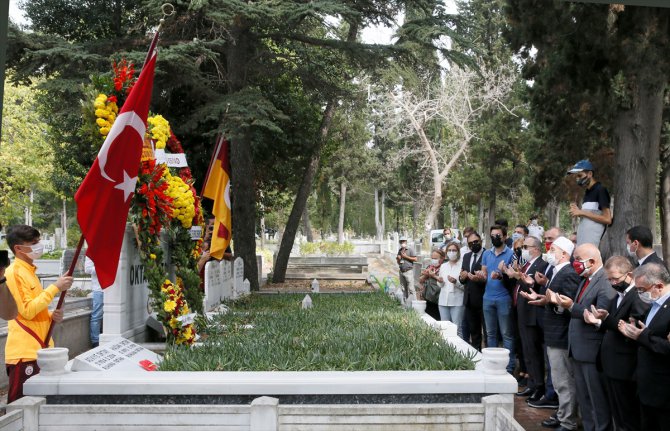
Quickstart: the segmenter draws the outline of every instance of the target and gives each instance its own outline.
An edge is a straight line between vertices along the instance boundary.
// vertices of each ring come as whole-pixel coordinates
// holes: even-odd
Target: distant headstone
[[[61,275],[68,271],[71,264],[74,258],[75,249],[66,249],[63,253],[60,264],[60,273]],[[84,275],[84,265],[86,252],[86,248],[82,248],[77,260],[74,270],[73,275],[75,277]]]
[[[313,306],[311,297],[310,297],[308,293],[303,300],[302,303],[302,309],[308,309],[313,307],[311,306]]]
[[[315,293],[319,293],[320,288],[318,280],[316,278],[312,280],[311,287],[311,291]]]
[[[161,357],[155,353],[138,345],[124,338],[117,338],[110,342],[81,354],[76,357],[73,361],[71,371],[108,371],[112,370],[117,371],[143,370],[140,364],[141,361],[147,360],[157,364],[161,361]]]

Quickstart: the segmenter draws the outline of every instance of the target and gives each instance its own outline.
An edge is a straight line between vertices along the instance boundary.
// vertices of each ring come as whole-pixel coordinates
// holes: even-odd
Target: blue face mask
[[[515,242],[519,239],[523,238],[523,234],[522,234],[515,232],[512,234],[512,238],[513,242]]]

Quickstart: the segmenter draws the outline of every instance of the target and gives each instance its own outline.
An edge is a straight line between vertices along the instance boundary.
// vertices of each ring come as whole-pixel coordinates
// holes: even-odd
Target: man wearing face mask
[[[561,430],[575,430],[577,426],[577,399],[572,362],[569,357],[568,344],[568,336],[571,317],[569,311],[552,303],[551,299],[557,296],[575,297],[581,279],[570,263],[571,256],[574,249],[574,244],[563,236],[552,238],[552,243],[547,252],[547,262],[554,267],[551,281],[541,273],[536,272],[534,278],[537,283],[543,286],[539,293],[532,288],[529,293],[523,291],[519,293],[528,300],[529,304],[544,307],[543,326],[544,336],[554,389],[558,395],[558,410],[555,417],[551,417],[542,422],[543,427],[553,428],[557,427]],[[547,408],[551,400],[543,397],[538,403],[529,403],[530,407]],[[545,233],[545,237],[549,235],[551,230]]]
[[[562,295],[556,295],[552,296],[552,302],[570,311],[571,317],[569,328],[569,349],[572,360],[578,399],[585,431],[603,431],[612,429],[611,413],[600,374],[596,365],[596,361],[603,334],[595,327],[584,322],[584,311],[593,307],[597,309],[605,309],[617,295],[607,278],[603,266],[600,252],[594,244],[586,243],[575,248],[573,266],[582,279],[575,299]]]
[[[528,234],[537,238],[541,240],[544,234],[544,228],[538,224],[538,218],[537,214],[532,214],[529,221],[527,228],[528,230]]]
[[[601,239],[604,234],[606,227],[612,223],[612,216],[610,208],[610,197],[607,189],[594,179],[594,167],[589,160],[581,160],[574,165],[568,172],[569,175],[574,175],[578,185],[586,189],[581,209],[574,203],[571,204],[569,211],[572,217],[581,217],[577,232],[577,245],[588,243],[594,244],[598,248]]]
[[[522,259],[525,263],[521,268],[515,269],[511,267],[504,267],[505,277],[514,280],[515,284],[513,295],[513,302],[517,311],[517,320],[523,352],[523,356],[529,375],[527,389],[518,393],[519,396],[526,395],[530,397],[528,401],[536,402],[545,395],[545,374],[543,345],[544,339],[541,324],[543,309],[529,304],[527,300],[520,292],[531,293],[531,288],[539,293],[541,286],[534,280],[534,274],[538,272],[544,274],[548,265],[541,257],[541,243],[538,238],[530,236],[524,239],[522,251]]]
[[[17,304],[18,312],[16,319],[8,322],[8,332],[5,350],[6,367],[9,378],[8,404],[23,396],[23,383],[31,376],[40,372],[36,362],[37,350],[46,347],[45,340],[51,321],[60,322],[64,319],[62,309],[50,313],[47,308],[57,293],[67,290],[72,284],[74,278],[67,276],[61,277],[53,284],[44,289],[36,275],[33,261],[42,255],[43,247],[40,243],[40,232],[30,226],[22,225],[8,227],[6,239],[10,249],[16,258],[6,271],[7,284]],[[54,347],[52,338],[47,347]]]
[[[584,310],[584,319],[586,323],[597,326],[604,335],[600,348],[598,359],[603,372],[606,393],[616,429],[627,430],[640,430],[640,411],[637,399],[637,386],[634,378],[637,360],[637,344],[619,333],[617,326],[619,320],[629,321],[630,318],[639,319],[648,312],[649,306],[640,299],[633,282],[633,267],[628,258],[621,256],[612,256],[605,264],[605,270],[607,277],[613,288],[617,291],[617,295],[606,309]]]
[[[514,371],[516,359],[514,349],[514,331],[512,319],[512,299],[510,293],[511,288],[510,283],[506,283],[499,268],[501,264],[508,265],[513,261],[513,251],[505,245],[507,231],[503,226],[495,225],[490,228],[490,236],[493,248],[484,252],[482,259],[482,267],[477,276],[478,281],[487,281],[483,301],[483,308],[487,333],[487,346],[496,347],[498,343],[498,332],[502,334],[504,348],[510,350],[510,359],[508,363],[507,370],[511,375]]]
[[[626,236],[627,253],[640,265],[651,263],[656,263],[664,265],[663,260],[657,255],[653,249],[653,235],[650,229],[644,226],[635,226],[627,231]]]
[[[638,342],[638,350],[636,374],[641,412],[641,429],[666,431],[670,430],[670,421],[668,421],[668,413],[670,407],[670,336],[666,336],[670,331],[670,275],[664,266],[656,263],[651,263],[636,268],[633,274],[637,291],[643,301],[651,305],[650,310],[644,318],[639,320],[631,319],[627,322],[621,319],[618,323],[618,329],[625,336]]]
[[[483,297],[486,284],[484,279],[477,274],[481,271],[482,259],[482,241],[480,235],[474,231],[466,237],[468,246],[470,251],[463,256],[461,271],[459,277],[460,282],[464,287],[464,295],[465,317],[469,331],[471,345],[479,351],[482,347],[482,328],[484,320],[483,311]],[[485,345],[486,347],[486,339],[484,336]],[[484,333],[486,333],[485,326]]]

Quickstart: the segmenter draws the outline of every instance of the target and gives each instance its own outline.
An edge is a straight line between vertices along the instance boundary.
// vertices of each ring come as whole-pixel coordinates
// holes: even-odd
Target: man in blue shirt
[[[512,324],[512,299],[500,269],[501,265],[508,265],[512,262],[513,252],[505,243],[507,236],[506,227],[495,225],[490,228],[491,241],[494,248],[485,251],[482,258],[482,268],[479,274],[481,281],[486,281],[486,285],[483,300],[483,309],[486,326],[487,338],[487,346],[492,347],[498,346],[498,331],[502,332],[503,347],[510,351],[510,360],[507,367],[509,374],[513,373],[515,365],[514,342],[514,330]]]

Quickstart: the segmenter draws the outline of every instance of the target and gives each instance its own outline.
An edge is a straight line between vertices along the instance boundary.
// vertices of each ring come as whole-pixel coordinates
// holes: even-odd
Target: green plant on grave
[[[200,288],[201,279],[197,271],[197,261],[194,257],[193,252],[194,243],[188,230],[184,229],[179,226],[176,226],[170,229],[171,249],[171,256],[175,269],[176,276],[182,279],[185,289],[185,296],[187,303],[191,306],[192,310],[200,314],[203,314],[203,302],[204,294]]]
[[[381,279],[374,275],[370,275],[371,279],[377,284],[378,288],[381,292],[388,292],[391,287],[399,285],[399,279],[396,277],[390,277],[388,276]]]
[[[353,253],[355,249],[353,244],[349,242],[345,242],[342,244],[335,242],[305,242],[300,244],[300,255],[312,255],[320,253],[329,256],[334,256],[349,255]]]
[[[169,346],[160,367],[161,371],[312,371],[318,370],[359,371],[404,370],[469,370],[475,368],[471,357],[464,356],[444,340],[439,333],[424,323],[416,312],[399,307],[394,299],[385,294],[377,293],[354,295],[312,295],[313,307],[304,311],[301,307],[302,295],[265,295],[253,294],[241,300],[230,303],[229,311],[209,319],[203,344],[191,349],[180,349]]]

